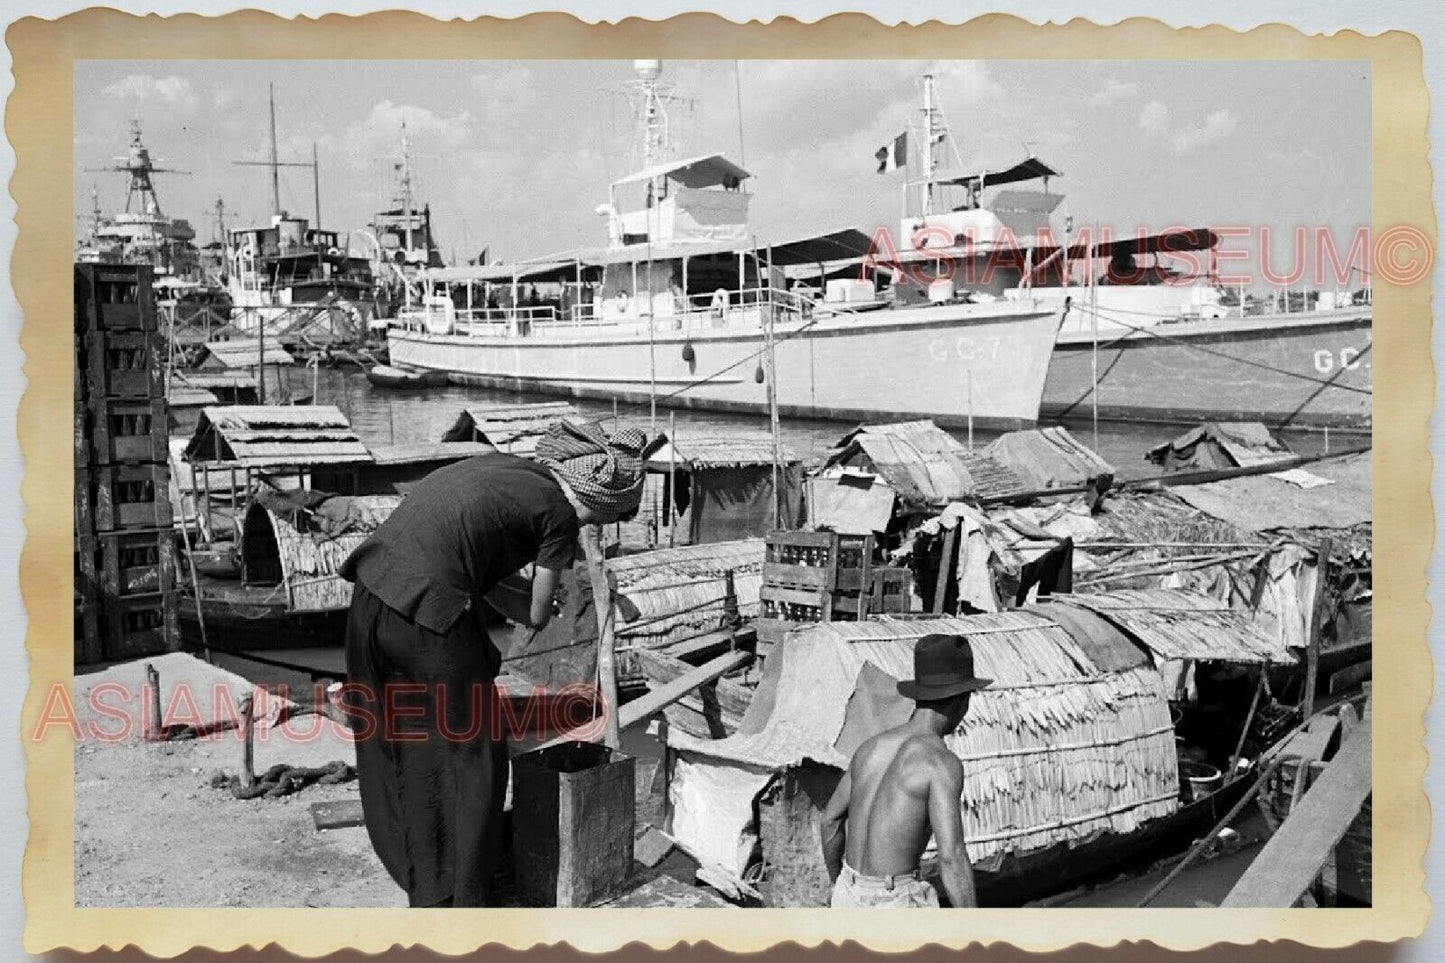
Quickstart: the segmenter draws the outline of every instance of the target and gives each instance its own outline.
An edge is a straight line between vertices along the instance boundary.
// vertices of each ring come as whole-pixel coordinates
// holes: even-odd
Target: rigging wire
[[[1143,334],[1191,350],[1218,357],[1236,363],[1320,385],[1372,396],[1372,389],[1337,383],[1338,374],[1328,378],[1320,378],[1231,354],[1201,345],[1188,343],[1176,337],[1160,333],[1147,326],[1135,325],[1104,312],[1084,306],[1081,310],[1094,315],[1097,319],[1109,321],[1129,329],[1130,333]],[[1128,338],[1131,334],[1125,334],[1106,342],[1100,342],[1101,346],[1111,347]],[[1372,349],[1372,342],[1361,349],[1357,358],[1364,358]]]

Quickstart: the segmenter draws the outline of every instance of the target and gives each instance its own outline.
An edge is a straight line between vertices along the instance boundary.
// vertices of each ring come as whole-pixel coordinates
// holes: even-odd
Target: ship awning
[[[947,185],[954,185],[977,190],[987,186],[993,186],[1062,175],[1062,173],[1036,157],[1031,157],[1007,169],[962,175],[954,174],[945,174],[935,175],[928,183]]]
[[[569,280],[576,271],[579,261],[574,259],[486,265],[474,265],[426,269],[418,273],[421,279],[427,281],[452,283],[481,282],[505,283],[514,280]],[[583,258],[580,263],[585,267],[590,262]]]
[[[720,154],[710,154],[655,164],[615,181],[614,186],[643,182],[664,176],[676,181],[689,188],[702,188],[721,185],[731,181],[740,181],[751,176],[747,171]]]
[[[773,265],[785,267],[800,264],[815,264],[860,258],[868,255],[871,245],[871,237],[856,228],[850,227],[780,243],[775,243],[770,246]],[[766,254],[765,248],[760,254]]]

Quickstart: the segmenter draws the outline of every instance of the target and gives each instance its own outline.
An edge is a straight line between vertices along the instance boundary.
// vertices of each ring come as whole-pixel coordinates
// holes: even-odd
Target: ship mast
[[[935,104],[935,79],[933,74],[924,74],[923,79],[923,91],[922,124],[924,137],[920,150],[923,169],[924,186],[923,213],[926,216],[933,213],[933,199],[934,195],[933,178],[936,168],[934,153],[935,138],[938,132],[940,119]]]
[[[413,248],[413,228],[412,224],[413,214],[413,201],[410,156],[410,142],[404,117],[401,123],[401,159],[399,167],[402,209],[404,220],[404,236],[405,250],[409,253]]]
[[[264,166],[270,168],[273,200],[273,214],[280,216],[284,215],[279,196],[279,168],[284,166],[311,168],[313,173],[313,188],[315,208],[315,216],[313,227],[320,228],[319,165],[315,141],[313,141],[313,159],[309,162],[283,162],[279,160],[274,91],[274,82],[268,85],[269,99],[270,137],[270,155],[268,160],[260,161],[239,160],[232,163],[244,166]]]
[[[105,168],[86,168],[91,172],[115,172],[127,174],[129,179],[125,207],[125,212],[130,214],[133,203],[138,203],[141,213],[163,216],[160,204],[153,185],[152,175],[158,173],[188,174],[188,171],[156,167],[143,143],[141,123],[139,117],[133,117],[130,123],[130,143],[127,155],[115,157],[117,165]]]

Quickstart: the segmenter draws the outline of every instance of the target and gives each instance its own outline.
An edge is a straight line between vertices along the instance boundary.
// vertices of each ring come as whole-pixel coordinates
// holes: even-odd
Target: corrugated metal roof
[[[711,437],[687,437],[674,444],[666,443],[649,457],[647,465],[650,470],[667,471],[675,450],[678,468],[716,468],[749,465],[772,465],[773,447],[770,435],[753,433]],[[793,464],[799,461],[797,454],[785,444],[780,444],[780,456],[783,464]]]
[[[1114,624],[1144,645],[1159,658],[1227,661],[1253,663],[1292,663],[1297,661],[1281,639],[1272,638],[1255,625],[1248,614],[1228,608],[1223,602],[1195,593],[1171,589],[1147,589],[1103,593],[1053,596],[1050,601],[1089,609]]]
[[[255,338],[236,338],[223,341],[212,341],[205,344],[201,366],[211,360],[225,368],[253,368],[263,361],[265,365],[292,365],[296,359],[276,341],[266,338],[264,353],[260,349],[260,340]]]
[[[1033,490],[1078,486],[1102,474],[1114,474],[1115,468],[1077,440],[1062,426],[1005,433],[985,448],[983,452],[1018,475]]]
[[[454,423],[439,439],[444,442],[480,440],[494,446],[502,452],[520,455],[530,455],[535,449],[537,440],[557,421],[580,418],[574,406],[566,402],[548,402],[531,404],[484,406],[473,406],[463,409]]]
[[[373,462],[378,465],[393,465],[454,461],[497,450],[491,446],[480,442],[466,441],[426,442],[372,447],[369,449]]]
[[[186,451],[186,459],[195,462],[234,462],[247,467],[271,467],[370,462],[371,456],[338,408],[327,405],[280,406],[237,405],[208,407],[203,410]]]

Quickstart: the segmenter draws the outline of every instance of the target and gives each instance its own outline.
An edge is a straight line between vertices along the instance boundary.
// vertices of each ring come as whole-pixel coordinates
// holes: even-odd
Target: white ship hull
[[[1012,429],[1036,424],[1060,318],[1058,311],[1030,303],[945,305],[842,313],[805,319],[792,315],[776,324],[777,398],[782,415],[872,421],[930,418],[942,424]],[[387,333],[392,364],[449,373],[453,382],[550,394],[645,402],[655,393],[659,406],[759,412],[768,410],[767,385],[756,376],[765,359],[765,332],[758,322],[748,323],[736,314],[725,323],[713,318],[658,319],[650,339],[646,322],[576,324],[557,322],[534,325],[527,335],[511,333],[501,324],[479,325],[466,333],[441,334],[394,328]]]

